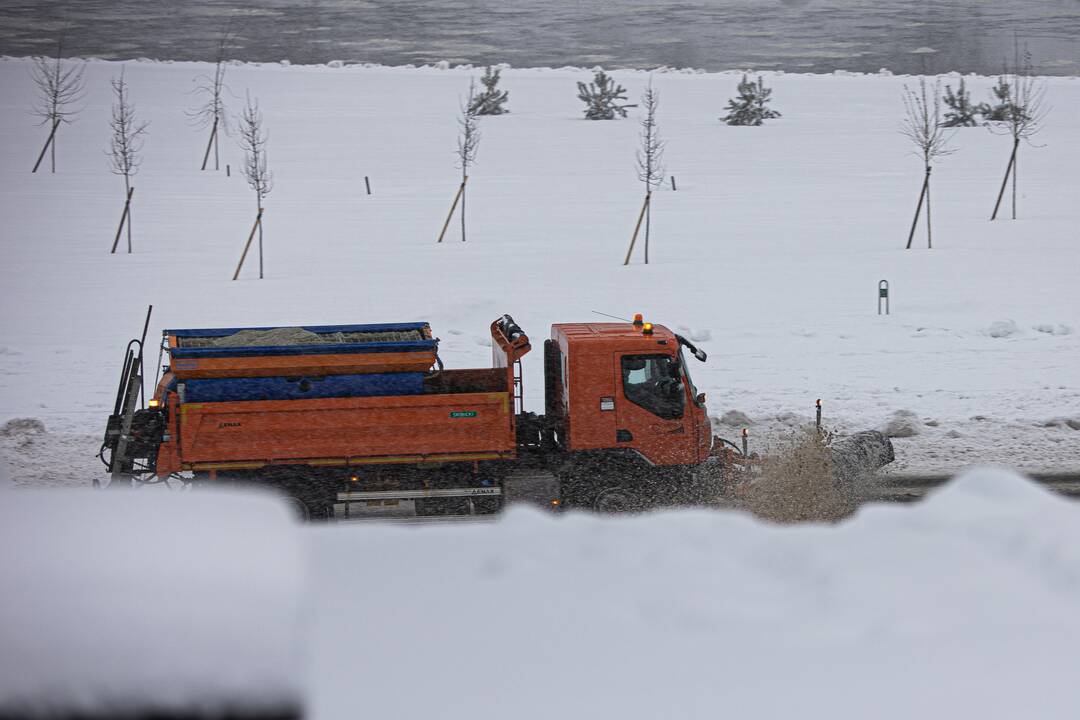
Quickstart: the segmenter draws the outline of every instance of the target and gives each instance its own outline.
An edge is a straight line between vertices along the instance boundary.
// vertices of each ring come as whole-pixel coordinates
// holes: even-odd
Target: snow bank
[[[355,524],[298,529],[282,506],[268,498],[230,493],[15,491],[5,493],[0,510],[0,714],[48,710],[195,709],[210,717],[224,708],[270,711],[304,702],[310,718],[398,717],[421,718],[713,718],[732,715],[761,718],[1074,717],[1074,651],[1080,641],[1080,508],[1007,471],[984,469],[965,474],[918,506],[871,506],[840,526],[771,526],[734,512],[684,511],[618,518],[548,514],[517,507],[494,523],[414,526]]]
[[[54,711],[129,712],[134,710],[201,711],[209,717],[225,711],[267,711],[294,708],[299,700],[298,661],[298,619],[303,567],[297,528],[286,509],[273,498],[233,492],[171,493],[157,489],[132,492],[22,490],[4,493],[0,514],[0,716]]]
[[[869,508],[841,526],[770,527],[730,512],[676,512],[615,519],[576,515],[557,517],[517,508],[493,526],[333,527],[313,530],[317,601],[310,700],[314,718],[383,717],[470,718],[754,718],[1075,717],[1075,652],[1080,640],[1080,537],[1079,508],[1004,470],[977,470],[958,479],[919,506]]]

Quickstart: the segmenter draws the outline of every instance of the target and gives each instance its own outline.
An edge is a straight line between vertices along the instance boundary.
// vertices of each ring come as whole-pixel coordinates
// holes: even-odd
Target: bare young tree
[[[1013,140],[1012,152],[991,218],[996,219],[1007,183],[1012,177],[1012,220],[1017,218],[1017,178],[1018,150],[1022,139],[1033,145],[1030,139],[1042,129],[1042,124],[1049,109],[1045,104],[1046,84],[1035,77],[1032,68],[1030,52],[1025,48],[1021,54],[1018,40],[1014,44],[1014,60],[1011,68],[1007,68],[1007,82],[1000,84],[1007,89],[1005,116],[1001,122],[989,125],[991,131],[1011,136]]]
[[[656,115],[659,104],[659,93],[654,89],[651,77],[640,102],[646,113],[640,122],[641,128],[640,136],[641,144],[637,152],[637,178],[644,183],[646,192],[644,201],[645,219],[644,263],[648,265],[649,259],[650,227],[651,221],[651,198],[653,190],[664,180],[663,154],[665,143],[660,138],[656,119]],[[630,257],[629,251],[623,265],[628,264]]]
[[[217,46],[213,73],[209,75],[204,74],[196,78],[196,87],[194,91],[205,100],[200,106],[186,113],[200,129],[210,128],[209,138],[200,170],[206,170],[212,148],[215,161],[214,169],[218,170],[220,166],[218,139],[220,133],[228,134],[227,116],[222,93],[227,87],[224,82],[226,70],[226,53],[236,35],[231,30],[231,24],[226,24],[222,30]]]
[[[134,106],[129,98],[127,85],[122,66],[120,75],[111,80],[114,96],[110,125],[112,132],[109,151],[109,162],[111,173],[123,176],[125,189],[125,208],[112,250],[115,253],[122,229],[127,225],[127,253],[132,253],[132,238],[131,201],[134,189],[131,185],[131,178],[137,173],[141,163],[140,153],[144,140],[148,123],[137,120]]]
[[[461,114],[458,121],[459,125],[459,133],[457,151],[457,165],[462,172],[460,220],[461,224],[461,241],[466,242],[466,186],[469,168],[476,160],[480,138],[479,123],[474,107],[475,101],[475,85],[471,79],[467,97],[461,106]]]
[[[935,80],[933,91],[929,94],[925,77],[920,77],[918,91],[912,90],[905,84],[903,98],[906,115],[901,127],[901,132],[916,145],[925,169],[924,181],[906,247],[910,250],[923,204],[925,199],[928,248],[932,248],[930,190],[930,179],[933,162],[936,158],[950,154],[955,151],[948,146],[951,136],[944,128],[941,113],[941,94],[940,80]]]
[[[39,125],[49,125],[50,133],[31,171],[36,173],[46,152],[50,150],[51,172],[56,173],[56,136],[61,123],[72,123],[72,117],[80,111],[72,106],[83,97],[85,85],[83,77],[85,63],[78,64],[66,62],[63,58],[64,35],[58,41],[55,58],[35,57],[30,70],[31,78],[38,90],[39,96],[38,101],[33,110],[34,114],[41,118]]]
[[[261,218],[264,210],[263,200],[273,189],[273,177],[268,168],[266,144],[269,135],[263,130],[263,118],[257,99],[253,100],[248,92],[245,106],[237,121],[239,136],[239,143],[244,153],[243,174],[249,185],[256,193],[258,214],[256,219],[259,241],[259,278],[263,279],[263,232]]]

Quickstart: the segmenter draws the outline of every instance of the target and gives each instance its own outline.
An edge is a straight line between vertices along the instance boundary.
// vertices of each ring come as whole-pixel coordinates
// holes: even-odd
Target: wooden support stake
[[[132,197],[134,190],[134,185],[128,189],[124,209],[122,215],[110,253],[111,254],[115,254],[124,226],[127,221],[129,216]]]
[[[670,178],[672,189],[673,191],[677,191],[676,182],[675,176],[671,175]]]
[[[228,163],[226,167],[227,173],[227,177],[231,177],[231,165],[229,164]]]
[[[54,138],[61,120],[57,118],[54,121],[52,129],[45,144],[42,149],[40,154],[32,169],[32,173],[36,173],[44,157],[47,150],[54,141]]]
[[[468,177],[469,176],[465,176],[458,189],[443,227],[436,242],[441,243],[448,228],[451,219],[464,190]]]
[[[647,193],[634,229],[629,248],[624,261],[624,266],[629,264],[639,231],[647,209],[649,205],[651,196],[651,192]]]
[[[365,176],[365,180],[366,192],[367,195],[371,195],[371,187],[370,183],[369,178],[368,176]]]
[[[233,281],[237,280],[257,230],[261,224],[261,217],[264,211],[261,207],[258,211],[257,216],[244,248],[242,255],[240,259],[233,277],[232,278]]]
[[[991,217],[991,221],[995,220],[1011,173],[1012,173],[1016,157],[1019,141],[1015,139],[1013,149],[995,206]]]
[[[215,120],[205,153],[201,168],[205,172],[208,161],[210,151],[214,143],[216,136],[218,124],[216,118]]]
[[[905,250],[906,249],[910,249],[912,244],[913,238],[921,212],[924,199],[927,193],[929,177],[929,173],[928,171],[924,178],[924,182],[920,194],[915,215]]]

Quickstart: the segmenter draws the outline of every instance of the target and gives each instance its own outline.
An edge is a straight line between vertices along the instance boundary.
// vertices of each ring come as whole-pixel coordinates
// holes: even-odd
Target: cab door
[[[616,447],[634,449],[656,466],[691,464],[698,461],[698,444],[679,359],[666,353],[615,353],[614,361],[616,396]]]

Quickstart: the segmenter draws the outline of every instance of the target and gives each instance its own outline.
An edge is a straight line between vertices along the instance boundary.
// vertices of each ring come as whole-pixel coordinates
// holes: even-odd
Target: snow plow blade
[[[856,433],[834,443],[830,449],[834,476],[839,487],[851,487],[861,478],[876,471],[895,460],[895,455],[891,441],[880,431],[869,430]]]

